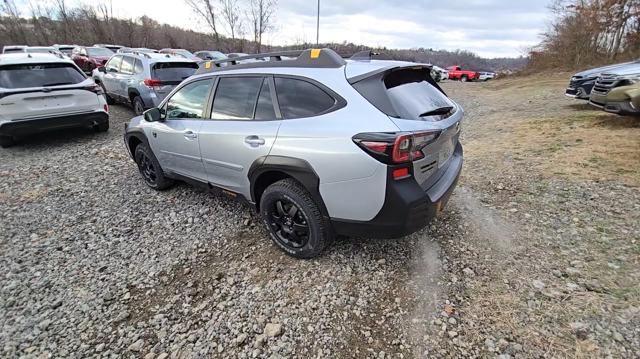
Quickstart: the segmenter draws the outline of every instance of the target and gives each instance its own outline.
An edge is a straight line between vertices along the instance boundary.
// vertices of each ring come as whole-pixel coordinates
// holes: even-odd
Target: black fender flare
[[[147,146],[148,149],[151,150],[151,147],[145,134],[142,129],[126,129],[124,136],[124,142],[128,152],[129,152],[131,158],[134,159],[135,154],[133,150],[130,145],[131,139],[135,138]]]
[[[323,200],[320,194],[319,187],[320,182],[319,177],[311,165],[306,161],[302,159],[287,156],[267,155],[256,159],[252,164],[248,172],[248,177],[250,184],[251,201],[256,204],[257,209],[259,206],[259,199],[256,192],[256,184],[261,175],[270,172],[278,172],[283,173],[299,182],[311,195],[314,200],[319,206],[324,217],[329,218],[328,213]]]

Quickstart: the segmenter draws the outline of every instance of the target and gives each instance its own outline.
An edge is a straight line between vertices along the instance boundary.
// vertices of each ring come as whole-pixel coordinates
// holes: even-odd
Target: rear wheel
[[[136,115],[142,115],[144,111],[144,103],[141,98],[140,96],[135,96],[132,101],[132,103],[133,109]]]
[[[173,184],[173,180],[165,176],[160,165],[151,150],[143,143],[141,143],[135,148],[134,157],[135,161],[138,166],[139,171],[145,182],[148,186],[156,190],[163,190],[168,188]]]
[[[468,77],[465,75],[464,74],[461,78],[461,82],[468,82]]]
[[[15,141],[13,137],[9,136],[0,136],[0,147],[5,148],[13,146],[15,143]]]
[[[286,179],[277,182],[268,187],[262,195],[260,203],[260,212],[274,242],[278,246],[289,255],[296,258],[311,258],[316,257],[332,242],[333,238],[329,225],[322,215],[318,206],[307,191],[299,183],[292,179]]]

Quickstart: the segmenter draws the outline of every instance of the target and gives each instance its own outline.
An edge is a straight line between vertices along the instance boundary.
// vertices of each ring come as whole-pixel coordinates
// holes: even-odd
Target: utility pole
[[[320,8],[320,0],[317,0],[317,21],[316,38],[316,45],[319,45],[319,26]]]

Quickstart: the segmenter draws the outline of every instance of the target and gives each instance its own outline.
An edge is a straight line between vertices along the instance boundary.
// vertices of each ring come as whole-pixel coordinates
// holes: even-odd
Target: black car
[[[596,68],[588,70],[575,74],[571,79],[568,87],[565,92],[566,96],[578,99],[589,100],[590,94],[599,76],[604,72],[609,71],[632,64],[640,63],[640,60],[635,62],[632,62],[610,65],[603,67]]]

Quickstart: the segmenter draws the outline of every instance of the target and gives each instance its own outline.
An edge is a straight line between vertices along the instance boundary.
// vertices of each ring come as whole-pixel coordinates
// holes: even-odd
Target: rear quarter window
[[[72,65],[64,63],[55,63],[51,64],[39,64],[17,65],[12,65],[0,67],[0,87],[14,89],[21,88],[41,87],[76,84],[85,81],[85,76]]]
[[[282,116],[286,119],[310,117],[321,115],[332,109],[336,105],[337,100],[322,89],[313,83],[300,79],[277,77],[275,81],[277,98]]]

